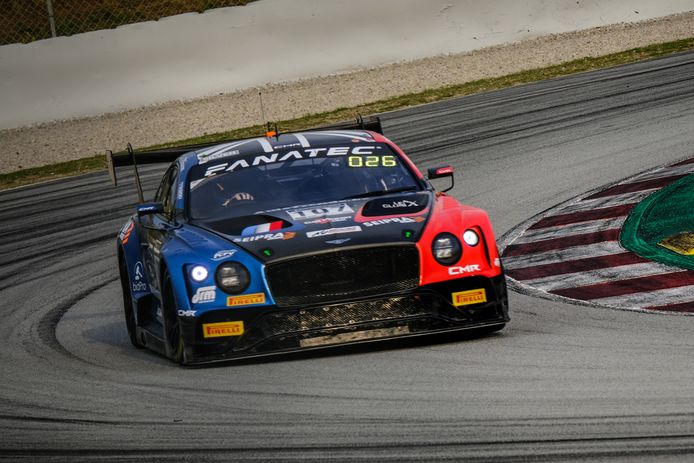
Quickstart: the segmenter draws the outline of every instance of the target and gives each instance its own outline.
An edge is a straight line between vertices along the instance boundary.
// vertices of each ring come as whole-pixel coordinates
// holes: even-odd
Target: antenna
[[[264,109],[262,98],[262,92],[259,91],[258,94],[259,95],[261,114],[262,122],[264,123],[268,122],[267,123],[269,128],[269,123],[266,119]]]
[[[266,129],[265,136],[268,137],[276,136],[278,135],[276,123],[274,132],[271,127],[271,123],[266,119],[263,103],[262,98],[262,92],[258,92],[259,97],[261,113],[262,120],[265,125],[266,123]]]
[[[140,203],[144,203],[144,198],[140,178],[138,168],[136,163],[135,154],[132,146],[129,142],[127,146],[127,151],[131,158],[134,169],[138,198]]]

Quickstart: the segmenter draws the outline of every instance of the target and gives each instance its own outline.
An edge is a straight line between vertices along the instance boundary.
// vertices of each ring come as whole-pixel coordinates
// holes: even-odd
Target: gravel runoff
[[[500,76],[524,70],[543,67],[587,56],[598,56],[650,44],[694,37],[694,11],[636,23],[620,24],[561,34],[555,34],[525,41],[487,48],[456,55],[447,55],[387,65],[368,70],[270,85],[201,99],[168,103],[94,117],[61,121],[29,127],[0,131],[0,173],[76,159],[101,153],[108,149],[120,150],[130,141],[136,148],[249,126],[261,122],[258,93],[261,89],[267,117],[271,120],[281,120],[372,102],[380,99],[483,78]]]

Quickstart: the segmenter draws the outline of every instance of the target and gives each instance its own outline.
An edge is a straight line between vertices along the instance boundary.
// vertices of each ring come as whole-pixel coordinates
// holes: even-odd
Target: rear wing
[[[229,139],[206,143],[183,145],[165,148],[135,152],[129,143],[125,152],[114,153],[110,150],[106,151],[107,164],[110,177],[115,188],[117,184],[116,167],[133,165],[139,201],[144,202],[142,190],[137,166],[141,164],[164,163],[171,163],[184,154],[201,149],[220,144],[233,142],[242,139]],[[355,121],[348,121],[300,131],[302,132],[313,130],[368,130],[382,134],[383,132],[379,116],[371,116],[365,119],[359,114]]]

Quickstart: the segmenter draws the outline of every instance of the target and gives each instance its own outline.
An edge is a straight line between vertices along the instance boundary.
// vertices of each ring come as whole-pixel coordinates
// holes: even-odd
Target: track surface
[[[478,339],[444,339],[336,350],[329,354],[204,369],[182,369],[151,353],[131,348],[124,332],[114,256],[114,238],[136,199],[130,184],[111,190],[105,175],[98,174],[11,191],[0,195],[0,367],[0,459],[128,460],[139,457],[201,460],[312,459],[403,461],[416,458],[515,461],[522,458],[554,460],[598,459],[675,461],[694,451],[694,319],[634,313],[572,305],[511,293],[512,322],[503,333]],[[694,54],[683,55],[440,103],[385,115],[385,131],[423,167],[451,163],[459,171],[455,196],[488,210],[499,236],[540,211],[582,193],[652,167],[690,156],[694,150]],[[150,193],[160,171],[148,170],[144,176]]]

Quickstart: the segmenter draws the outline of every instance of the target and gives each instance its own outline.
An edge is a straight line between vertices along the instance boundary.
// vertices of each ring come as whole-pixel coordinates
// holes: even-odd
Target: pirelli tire
[[[124,314],[128,336],[133,346],[140,349],[145,347],[143,343],[138,339],[136,327],[136,321],[130,282],[125,261],[121,251],[119,254],[119,270],[123,301]]]
[[[185,364],[189,362],[190,356],[190,350],[187,346],[183,337],[171,280],[168,270],[165,268],[162,277],[162,307],[164,322],[165,339],[167,346],[167,352],[170,358],[175,362],[179,364]]]

